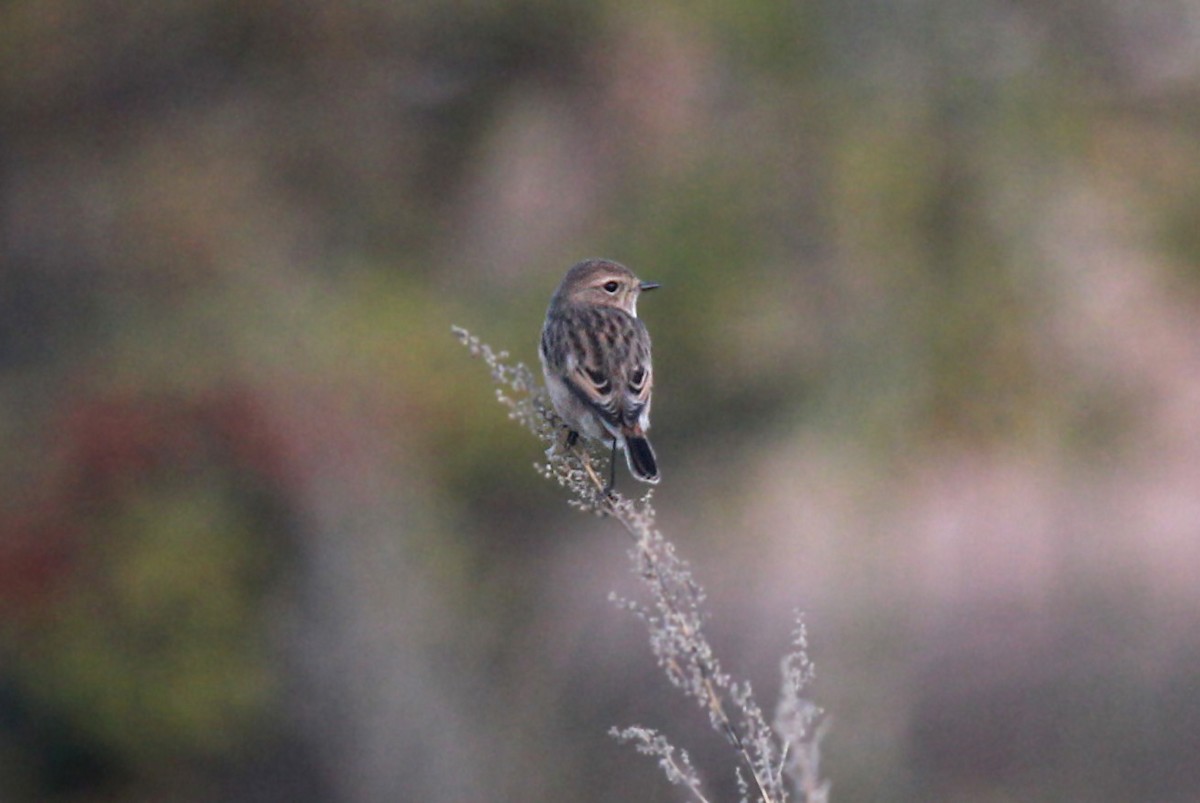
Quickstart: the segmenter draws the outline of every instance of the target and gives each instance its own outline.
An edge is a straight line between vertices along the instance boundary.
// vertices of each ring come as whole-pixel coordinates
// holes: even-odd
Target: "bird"
[[[610,474],[605,493],[611,492],[615,482],[616,450],[623,450],[630,473],[640,481],[653,484],[661,481],[656,456],[646,433],[649,428],[653,378],[650,335],[636,313],[640,294],[660,287],[659,283],[642,281],[627,267],[609,259],[593,258],[576,263],[567,272],[550,300],[541,334],[539,355],[551,404],[568,429],[567,446],[573,446],[580,435],[612,446]]]

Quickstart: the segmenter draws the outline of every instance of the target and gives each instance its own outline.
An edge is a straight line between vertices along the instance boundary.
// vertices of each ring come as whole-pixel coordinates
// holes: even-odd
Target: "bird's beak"
[[[640,291],[647,291],[656,289],[662,286],[658,283],[654,282],[640,282],[639,287]]]

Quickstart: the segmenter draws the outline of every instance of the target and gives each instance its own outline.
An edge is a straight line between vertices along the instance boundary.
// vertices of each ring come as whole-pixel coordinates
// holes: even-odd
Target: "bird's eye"
[[[619,288],[619,283],[614,280],[610,280],[603,285],[603,289],[610,294],[616,293]]]

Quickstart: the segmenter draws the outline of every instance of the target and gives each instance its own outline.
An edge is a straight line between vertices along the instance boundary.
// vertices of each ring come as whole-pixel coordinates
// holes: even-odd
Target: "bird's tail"
[[[655,454],[649,441],[644,435],[626,434],[624,440],[625,452],[629,469],[632,475],[638,480],[649,483],[658,483],[660,479]]]

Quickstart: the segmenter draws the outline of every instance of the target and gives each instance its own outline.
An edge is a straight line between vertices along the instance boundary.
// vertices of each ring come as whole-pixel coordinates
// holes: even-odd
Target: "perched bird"
[[[607,491],[614,483],[616,449],[623,449],[631,475],[644,482],[657,483],[660,478],[655,455],[647,436],[653,381],[650,337],[644,324],[637,316],[637,303],[640,293],[660,287],[655,283],[640,281],[630,269],[607,259],[588,259],[569,269],[550,301],[541,336],[539,355],[553,408],[569,427],[568,445],[573,445],[579,434],[612,446],[613,461]]]

